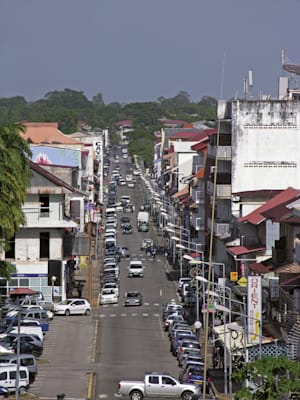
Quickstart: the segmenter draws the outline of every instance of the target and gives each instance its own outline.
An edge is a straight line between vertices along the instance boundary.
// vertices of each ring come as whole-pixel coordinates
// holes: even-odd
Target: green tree
[[[20,225],[24,224],[24,216],[22,210],[22,206],[24,202],[27,190],[30,183],[31,175],[28,159],[31,155],[31,152],[28,143],[21,137],[20,133],[24,131],[24,126],[17,124],[11,124],[4,126],[0,124],[0,191],[1,195],[0,200],[0,224],[1,230],[0,251],[9,249],[9,242],[14,236]],[[4,260],[0,260],[0,275],[3,277],[8,277],[12,269],[12,265]]]
[[[240,400],[244,399],[259,400],[278,400],[289,399],[289,394],[300,390],[300,363],[292,361],[285,357],[275,357],[267,356],[250,363],[246,364],[239,370],[233,373],[233,380],[240,382],[252,382],[256,385],[257,389],[251,391],[245,384],[242,389],[236,393],[235,399]]]

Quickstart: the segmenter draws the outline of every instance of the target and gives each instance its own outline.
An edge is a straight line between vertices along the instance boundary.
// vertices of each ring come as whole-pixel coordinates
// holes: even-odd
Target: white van
[[[16,392],[16,385],[17,369],[17,365],[1,365],[0,368],[0,386],[1,386],[9,390],[9,392],[14,393]],[[27,367],[24,367],[20,366],[19,369],[19,392],[22,393],[29,389],[29,373]]]

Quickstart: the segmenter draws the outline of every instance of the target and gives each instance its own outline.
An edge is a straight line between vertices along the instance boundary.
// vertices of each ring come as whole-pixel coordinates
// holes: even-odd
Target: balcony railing
[[[208,156],[212,157],[213,158],[217,158],[220,160],[231,160],[232,156],[232,147],[230,146],[215,146],[209,145],[208,148]]]
[[[229,223],[217,221],[215,221],[214,224],[213,228],[213,232],[214,236],[221,237],[229,237],[231,234],[231,224]],[[208,230],[210,230],[211,232],[212,226],[212,219],[210,218],[208,218]]]
[[[231,184],[217,184],[216,187],[216,197],[220,199],[231,199],[231,194],[232,194],[231,190],[232,190]],[[214,191],[214,183],[212,182],[208,182],[207,187],[207,192],[212,195]]]

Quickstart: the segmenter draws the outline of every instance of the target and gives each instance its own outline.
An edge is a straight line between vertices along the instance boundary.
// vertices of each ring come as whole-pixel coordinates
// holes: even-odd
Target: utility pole
[[[88,271],[88,300],[92,305],[92,222],[90,217],[89,216],[88,228],[88,232],[89,250]]]

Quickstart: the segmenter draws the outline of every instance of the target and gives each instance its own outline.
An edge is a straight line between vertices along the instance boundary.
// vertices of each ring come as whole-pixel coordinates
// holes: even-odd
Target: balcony
[[[219,160],[226,160],[230,161],[232,157],[232,147],[230,146],[215,146],[209,145],[208,148],[208,156],[215,159],[216,158],[218,157]]]
[[[213,232],[214,236],[219,237],[230,237],[231,235],[231,224],[229,223],[219,221],[215,221],[214,223]],[[208,230],[211,231],[212,227],[212,219],[210,218],[208,218]]]
[[[231,184],[217,184],[216,187],[216,195],[217,199],[231,199]],[[213,195],[214,191],[214,183],[212,182],[208,182],[207,186],[207,190],[208,194]]]

